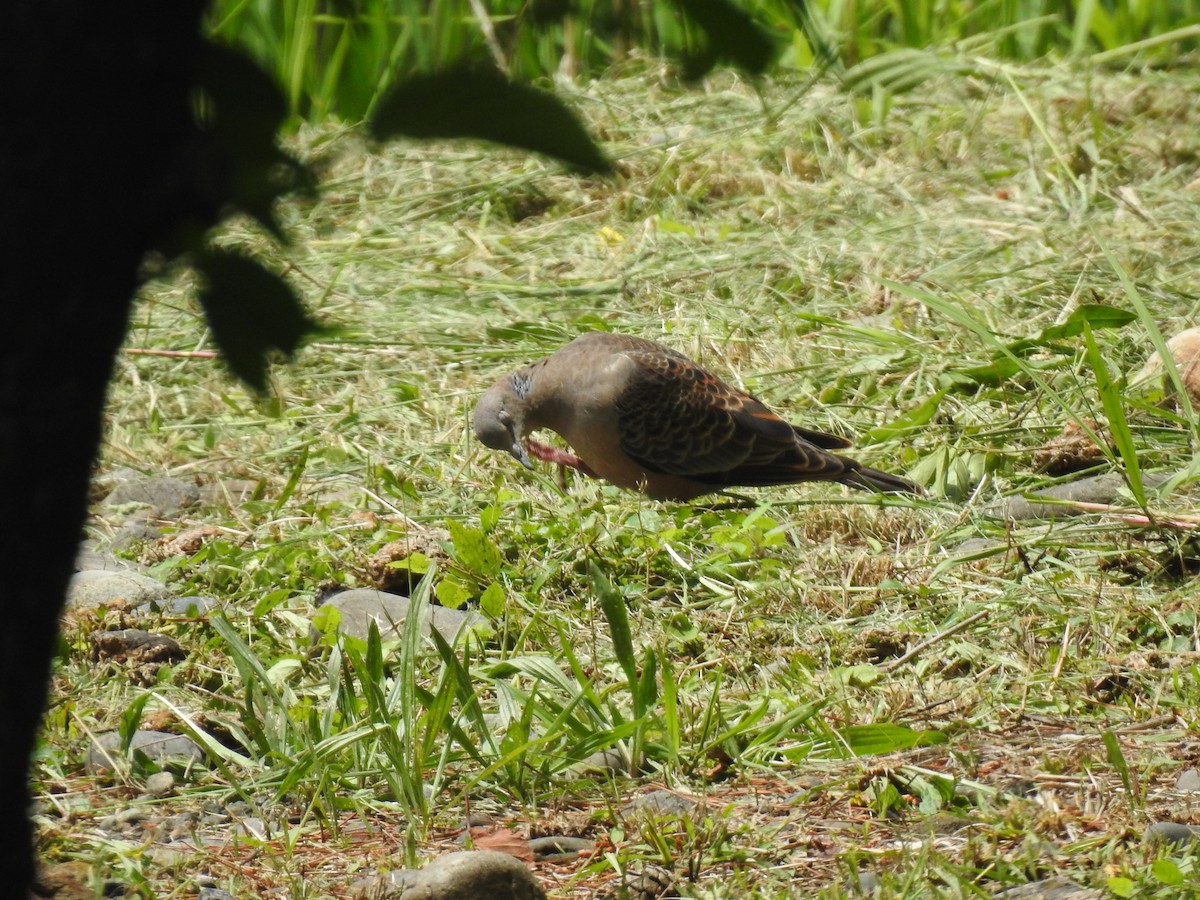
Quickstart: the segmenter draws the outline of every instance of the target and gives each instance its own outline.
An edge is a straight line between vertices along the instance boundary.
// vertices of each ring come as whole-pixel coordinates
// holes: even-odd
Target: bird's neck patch
[[[530,392],[532,383],[530,376],[527,372],[516,372],[511,377],[511,385],[514,393],[518,398],[523,400],[527,398]]]

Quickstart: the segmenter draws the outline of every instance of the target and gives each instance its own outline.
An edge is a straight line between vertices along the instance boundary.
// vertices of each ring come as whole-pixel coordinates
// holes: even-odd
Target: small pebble
[[[594,842],[584,838],[561,835],[537,837],[527,841],[536,861],[576,858],[581,852],[590,852],[594,846]]]
[[[1175,790],[1183,792],[1200,792],[1200,770],[1194,767],[1191,767],[1181,772],[1175,783]]]
[[[1187,844],[1200,839],[1200,826],[1196,826],[1173,822],[1157,822],[1152,824],[1147,828],[1145,836],[1148,841],[1160,841],[1176,847],[1182,847]]]
[[[146,779],[145,786],[147,793],[155,797],[162,797],[171,793],[175,786],[176,780],[174,774],[168,771],[161,771],[151,775]]]

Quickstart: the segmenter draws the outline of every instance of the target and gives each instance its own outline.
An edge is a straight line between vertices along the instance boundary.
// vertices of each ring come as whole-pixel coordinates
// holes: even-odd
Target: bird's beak
[[[519,440],[515,440],[510,450],[512,456],[525,467],[532,470],[534,467],[529,457],[523,441]]]

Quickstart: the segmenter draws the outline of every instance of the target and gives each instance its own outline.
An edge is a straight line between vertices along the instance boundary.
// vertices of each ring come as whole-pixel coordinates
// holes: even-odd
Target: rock
[[[594,846],[594,842],[585,838],[563,835],[551,835],[531,839],[527,842],[535,860],[549,860],[572,859],[585,852],[590,852]]]
[[[368,637],[370,621],[375,620],[382,640],[393,640],[402,636],[411,602],[409,598],[372,589],[353,589],[334,595],[326,603],[341,613],[339,632],[365,641]],[[452,645],[461,632],[476,625],[486,625],[486,620],[476,612],[451,609],[437,606],[428,606],[421,627],[422,634],[428,635],[433,627]]]
[[[598,774],[612,776],[619,776],[628,775],[630,771],[629,759],[624,751],[617,747],[611,747],[593,753],[572,768],[575,775],[585,775]]]
[[[147,523],[144,518],[132,518],[119,527],[114,533],[109,544],[116,550],[125,550],[139,544],[158,540],[161,535],[160,529]]]
[[[139,615],[148,615],[154,612],[169,616],[175,616],[198,617],[203,616],[218,605],[215,599],[202,596],[188,596],[186,597],[168,597],[154,602],[141,605],[133,611]]]
[[[847,891],[854,896],[860,896],[872,894],[882,887],[876,873],[870,870],[863,870],[856,873],[847,885]]]
[[[673,891],[675,880],[673,873],[666,869],[658,866],[647,866],[637,872],[626,872],[614,883],[607,886],[602,895],[606,898],[628,898],[628,900],[655,900],[660,897],[669,896],[677,896]]]
[[[626,804],[622,811],[627,814],[641,812],[656,816],[688,815],[699,805],[697,800],[669,790],[656,790],[648,793],[636,795]]]
[[[130,504],[147,505],[155,515],[168,516],[197,503],[200,495],[199,487],[193,481],[163,476],[141,476],[122,481],[116,485],[104,500],[104,505],[110,508]]]
[[[1166,843],[1178,848],[1200,839],[1200,826],[1190,825],[1173,822],[1157,822],[1152,824],[1146,829],[1145,836],[1146,840]]]
[[[206,757],[203,750],[188,737],[169,733],[144,730],[138,730],[133,736],[130,746],[130,752],[139,751],[155,762],[164,765],[178,765],[189,766],[203,763]],[[120,754],[121,736],[115,731],[98,734],[87,755],[87,769],[93,773],[110,769],[124,758]]]
[[[168,594],[167,586],[154,579],[134,572],[121,572],[86,570],[75,573],[68,586],[67,608],[87,607],[123,603],[130,607],[162,601]]]
[[[154,797],[164,797],[171,793],[174,789],[176,781],[174,774],[168,771],[161,771],[152,774],[145,780],[145,789],[147,793]]]
[[[201,887],[197,896],[197,900],[236,900],[229,892],[222,889],[207,887]]]
[[[990,505],[986,510],[988,515],[1017,520],[1065,518],[1092,512],[1073,505],[1074,502],[1108,504],[1116,500],[1126,481],[1120,474],[1110,473],[1061,484],[1031,492],[1032,495],[1065,502],[1051,502],[1043,503],[1021,497],[1009,497],[999,503]],[[1143,474],[1143,480],[1149,488],[1167,481],[1168,475]]]
[[[1053,877],[1048,879],[1012,887],[998,892],[993,896],[1007,900],[1100,900],[1104,895],[1101,891],[1084,887],[1068,879],[1060,877]]]
[[[351,896],[360,900],[384,900],[401,897],[407,900],[546,900],[545,892],[525,864],[505,853],[483,850],[454,852],[437,858],[422,870],[403,870],[358,881],[351,887]]]
[[[77,572],[85,570],[116,572],[128,571],[133,567],[130,563],[100,550],[98,542],[89,539],[80,544],[73,569]]]
[[[1200,770],[1194,767],[1191,767],[1181,772],[1175,783],[1175,790],[1183,792],[1200,792]]]

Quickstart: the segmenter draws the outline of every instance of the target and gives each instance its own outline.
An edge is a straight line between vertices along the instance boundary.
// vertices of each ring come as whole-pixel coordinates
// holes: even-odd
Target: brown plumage
[[[767,486],[809,481],[834,481],[871,491],[922,493],[911,481],[865,466],[830,451],[851,446],[843,438],[789,424],[748,393],[730,386],[682,354],[649,340],[596,331],[582,335],[554,353],[499,379],[480,399],[474,411],[475,436],[488,447],[509,452],[523,464],[531,468],[530,456],[571,466],[622,487],[638,490],[655,499],[686,500],[731,486]],[[530,440],[528,435],[542,427],[558,433],[573,448],[573,454]]]

